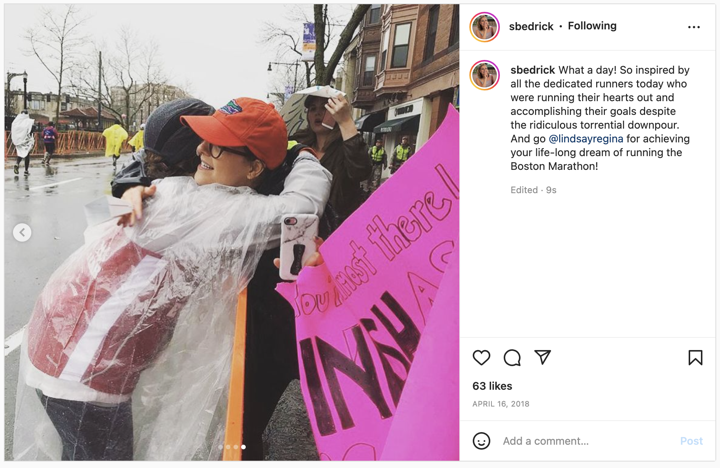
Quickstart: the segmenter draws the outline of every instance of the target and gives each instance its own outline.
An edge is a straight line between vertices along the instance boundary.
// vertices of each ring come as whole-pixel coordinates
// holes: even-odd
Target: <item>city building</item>
[[[357,46],[360,40],[360,35],[355,35],[344,53],[342,62],[338,69],[336,79],[336,88],[346,94],[346,99],[352,103],[355,99],[355,78],[357,71]],[[363,114],[363,110],[355,106],[353,109],[353,119],[359,119]]]
[[[190,97],[188,93],[179,87],[165,84],[136,84],[127,90],[118,86],[110,88],[110,94],[113,110],[120,115],[125,115],[125,125],[129,131],[134,131],[138,130],[140,125],[146,121],[151,112],[162,104],[179,98]]]
[[[440,5],[372,5],[358,30],[357,41],[346,50],[346,60],[356,59],[352,105],[366,112],[355,121],[360,131],[368,132],[368,142],[382,136],[389,155],[403,136],[408,135],[416,151],[428,140],[441,124],[451,103],[458,108],[459,72],[459,5],[445,4]]]
[[[30,91],[27,94],[27,106],[28,112],[31,118],[35,119],[37,124],[45,124],[56,119],[56,113],[58,105],[57,100],[57,94],[53,93],[45,93]],[[61,129],[75,129],[75,122],[71,119],[65,118],[62,113],[74,109],[96,106],[96,101],[65,93],[61,95],[60,110],[60,117],[59,121],[54,123]],[[6,119],[6,126],[8,129],[8,121],[11,123],[15,116],[23,110],[23,90],[11,90],[9,97],[9,108],[5,111]]]
[[[86,107],[84,108],[76,108],[61,112],[61,122],[65,122],[66,127],[70,129],[93,131],[102,130],[113,125],[117,116],[102,108],[100,126],[98,129],[98,111],[97,107]]]

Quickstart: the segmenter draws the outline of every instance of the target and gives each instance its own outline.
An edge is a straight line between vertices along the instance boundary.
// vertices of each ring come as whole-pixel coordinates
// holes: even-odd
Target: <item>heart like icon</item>
[[[490,352],[485,350],[476,350],[473,354],[473,358],[478,364],[482,366],[483,365],[490,359]]]

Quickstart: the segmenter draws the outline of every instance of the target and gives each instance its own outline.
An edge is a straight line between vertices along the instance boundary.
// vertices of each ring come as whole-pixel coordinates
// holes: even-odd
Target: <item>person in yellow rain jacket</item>
[[[403,136],[401,140],[401,144],[396,147],[393,152],[393,157],[391,167],[391,174],[394,174],[401,166],[405,162],[415,153],[409,143],[409,136]]]
[[[132,147],[132,151],[134,152],[138,151],[144,147],[144,133],[145,125],[141,123],[140,129],[127,143]]]
[[[120,153],[123,142],[128,138],[128,133],[122,126],[119,120],[116,119],[114,125],[104,130],[103,135],[106,141],[106,148],[105,157],[113,156],[113,167],[116,167],[117,160],[120,156]]]

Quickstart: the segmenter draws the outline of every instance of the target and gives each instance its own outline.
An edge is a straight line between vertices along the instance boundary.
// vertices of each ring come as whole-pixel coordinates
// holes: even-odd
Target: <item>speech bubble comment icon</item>
[[[489,360],[491,356],[489,351],[485,350],[477,350],[473,352],[473,359],[481,366],[483,365]]]
[[[479,450],[485,450],[489,446],[490,442],[490,438],[488,434],[484,432],[480,432],[475,434],[473,438],[473,445]]]
[[[504,355],[504,359],[505,363],[509,366],[520,366],[521,357],[519,352],[513,349],[509,349]]]

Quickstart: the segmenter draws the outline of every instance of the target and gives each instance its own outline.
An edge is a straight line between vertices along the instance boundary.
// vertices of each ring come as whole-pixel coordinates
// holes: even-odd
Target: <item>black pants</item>
[[[295,329],[295,319],[293,307],[274,290],[276,284],[280,281],[277,268],[273,265],[272,260],[279,257],[279,248],[265,251],[261,258],[254,276],[248,287],[247,329],[243,435],[243,443],[246,447],[242,456],[243,460],[263,460],[262,435],[282,395],[290,382],[299,377]]]
[[[29,170],[30,157],[29,155],[24,158],[18,156],[17,159],[16,165],[19,166],[20,166],[21,163],[23,159],[24,159],[25,171],[28,172]]]
[[[49,163],[55,151],[55,142],[44,142],[46,153],[44,160],[44,164],[49,165]]]
[[[47,397],[38,390],[37,393],[49,417],[59,434],[63,444],[62,460],[133,460],[133,434],[132,409],[130,401],[113,406],[102,406],[85,402],[65,400]]]

